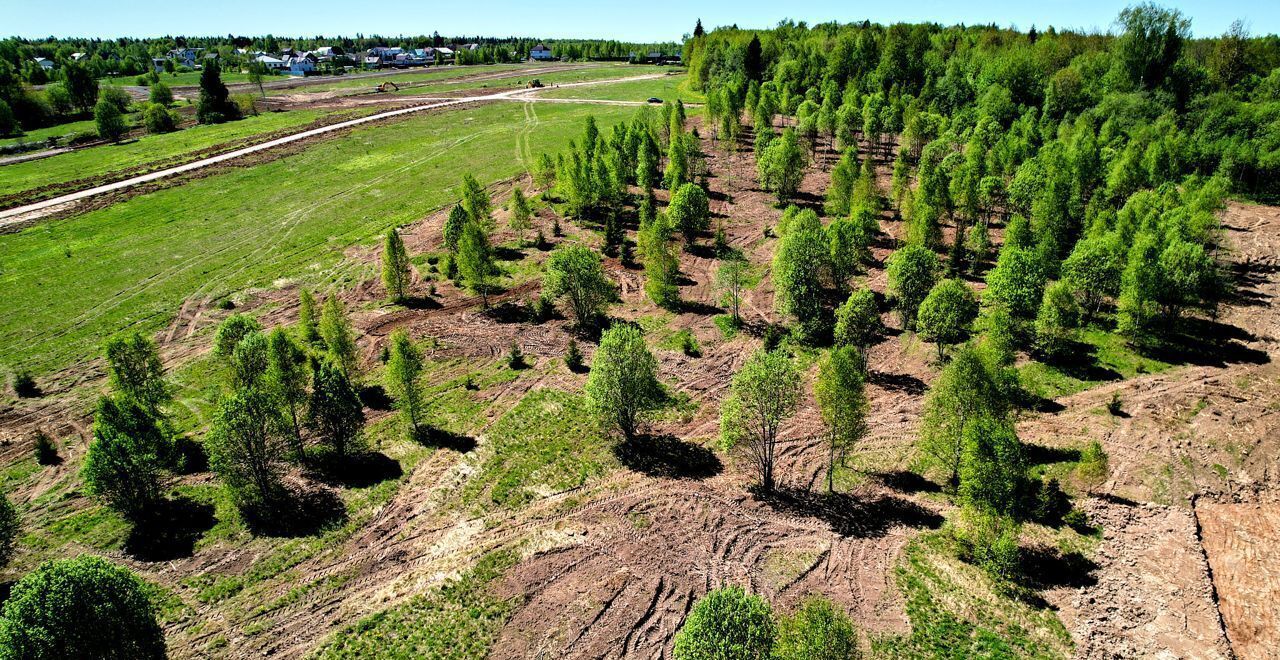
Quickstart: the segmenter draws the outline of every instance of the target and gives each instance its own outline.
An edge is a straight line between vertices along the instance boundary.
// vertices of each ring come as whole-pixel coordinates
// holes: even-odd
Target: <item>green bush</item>
[[[51,437],[42,430],[36,430],[34,437],[34,452],[37,463],[44,466],[55,464],[58,460],[58,455],[57,448]]]
[[[39,388],[30,372],[26,371],[22,371],[15,374],[13,378],[13,389],[16,395],[21,398],[32,398],[39,396],[40,392]]]
[[[0,495],[0,567],[7,566],[14,552],[18,535],[21,525],[20,515],[7,497]]]
[[[0,620],[0,656],[16,658],[135,660],[166,657],[163,632],[156,619],[156,609],[148,597],[145,584],[129,570],[94,556],[81,556],[76,558],[45,563],[14,585]]]
[[[675,639],[673,655],[677,660],[701,660],[724,659],[745,660],[771,658],[775,629],[769,604],[761,597],[748,594],[738,587],[724,587],[710,592],[697,601]]]
[[[793,615],[780,617],[773,654],[774,660],[855,660],[860,657],[857,634],[852,622],[846,614],[829,600],[821,597],[811,597]]]

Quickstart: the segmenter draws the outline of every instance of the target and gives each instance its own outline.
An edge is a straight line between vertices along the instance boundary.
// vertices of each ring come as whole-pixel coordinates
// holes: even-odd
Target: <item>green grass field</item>
[[[0,147],[8,146],[16,144],[43,141],[51,137],[62,137],[80,133],[87,133],[96,137],[97,129],[94,121],[90,119],[61,124],[27,131],[23,135],[10,138],[0,139]],[[125,121],[131,126],[136,124],[138,120],[138,114],[128,114]]]
[[[674,102],[680,100],[686,103],[705,103],[705,97],[702,93],[689,89],[687,75],[680,74],[653,79],[613,83],[605,85],[558,89],[552,89],[538,93],[545,98],[579,99],[594,99],[628,101],[644,101],[651,97],[656,97]],[[644,75],[653,71],[638,67],[629,69],[633,75]]]
[[[104,339],[126,330],[156,331],[165,325],[188,297],[216,298],[292,277],[319,284],[348,278],[352,264],[342,259],[346,247],[371,241],[388,227],[415,220],[458,198],[462,173],[469,171],[484,183],[520,174],[541,151],[555,152],[580,131],[586,115],[594,114],[604,130],[635,112],[633,108],[577,105],[492,104],[443,114],[411,117],[391,124],[360,129],[345,137],[315,144],[304,152],[251,168],[239,169],[142,196],[77,217],[44,223],[15,234],[0,235],[0,352],[8,366],[45,374],[96,355]]]
[[[422,69],[411,69],[401,73],[373,76],[366,75],[362,76],[357,75],[320,79],[316,79],[314,84],[291,88],[267,89],[268,95],[293,93],[371,89],[383,82],[390,81],[401,85],[451,79],[469,75],[475,75],[518,70],[526,66],[515,64],[500,64],[502,65],[429,67]]]
[[[177,73],[159,73],[160,81],[171,87],[178,86],[194,86],[199,84],[201,74],[200,70]],[[99,85],[122,86],[136,86],[138,75],[122,76],[107,77],[99,79]],[[231,83],[248,82],[248,75],[240,72],[222,71],[221,76],[224,83]]]
[[[112,172],[173,158],[186,153],[261,134],[306,125],[324,115],[322,111],[303,110],[290,112],[266,113],[239,121],[213,125],[200,125],[171,133],[143,136],[133,141],[86,148],[38,160],[5,166],[0,182],[0,195],[8,195],[33,190],[41,186],[108,174]]]
[[[434,93],[482,89],[489,89],[497,91],[526,87],[529,81],[536,78],[547,86],[563,84],[607,80],[642,75],[650,71],[625,65],[605,64],[593,67],[484,80],[468,80],[451,83],[445,82],[400,90],[401,95],[421,95]]]

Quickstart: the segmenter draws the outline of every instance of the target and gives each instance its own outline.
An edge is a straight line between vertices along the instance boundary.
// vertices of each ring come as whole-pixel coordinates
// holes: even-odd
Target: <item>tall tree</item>
[[[355,339],[355,332],[341,300],[335,295],[331,295],[325,301],[319,326],[319,331],[329,355],[335,360],[350,374],[356,370],[357,349]]]
[[[287,426],[271,396],[264,391],[252,389],[236,392],[223,401],[219,409],[207,443],[213,468],[230,488],[234,499],[241,508],[278,505],[285,495],[280,478],[287,442]]]
[[[805,341],[814,342],[830,330],[830,313],[824,305],[825,291],[822,281],[823,274],[828,268],[828,248],[825,236],[821,229],[804,226],[793,228],[788,226],[783,232],[773,260],[773,277],[779,304],[783,312],[796,318],[800,335]]]
[[[402,238],[394,227],[387,231],[381,256],[382,266],[382,281],[387,290],[389,298],[394,302],[403,302],[406,298],[406,293],[411,282],[410,260]]]
[[[551,299],[565,298],[579,326],[588,327],[594,324],[603,312],[606,304],[615,295],[614,286],[603,270],[600,257],[591,249],[581,246],[563,246],[554,251],[547,262],[543,285],[543,295]]]
[[[936,283],[940,265],[936,256],[930,249],[917,244],[912,244],[899,249],[889,257],[887,270],[889,291],[895,302],[905,329],[914,329],[918,310],[920,305]]]
[[[989,418],[999,421],[1007,420],[1010,408],[1006,390],[1000,382],[998,376],[976,348],[964,346],[956,351],[951,360],[931,386],[926,399],[920,439],[920,449],[930,463],[942,469],[947,476],[948,484],[954,487],[959,484],[961,463],[964,455],[964,430],[969,423],[980,418]]]
[[[200,78],[200,88],[197,104],[196,115],[198,123],[207,124],[215,124],[240,118],[237,106],[229,98],[229,93],[220,76],[220,66],[216,59],[206,59],[203,65]]]
[[[424,366],[422,353],[413,343],[403,329],[398,329],[391,334],[389,357],[385,373],[387,387],[394,397],[402,420],[410,437],[414,439],[420,437],[422,418],[424,414],[424,402],[419,383]]]
[[[740,311],[742,300],[750,278],[750,266],[746,260],[735,255],[735,258],[730,258],[723,261],[716,271],[715,280],[716,288],[720,291],[723,303],[730,308],[732,324],[736,327],[741,326],[741,316]]]
[[[827,487],[829,492],[834,491],[834,474],[837,465],[842,465],[847,455],[867,431],[866,420],[868,406],[865,394],[862,359],[855,346],[846,346],[833,349],[820,363],[818,377],[814,386],[814,395],[818,405],[826,432],[828,447]]]
[[[318,313],[314,296],[310,291],[304,288],[299,291],[299,308],[298,327],[299,337],[305,344],[314,344],[321,340],[318,328]]]
[[[514,187],[509,204],[510,216],[509,224],[511,229],[516,232],[518,238],[522,243],[525,239],[525,235],[532,225],[531,220],[532,214],[526,197],[520,187]]]
[[[269,389],[283,406],[293,433],[294,454],[300,460],[306,457],[302,441],[300,413],[307,397],[308,361],[306,353],[283,328],[276,327],[268,336],[268,365],[264,380]]]
[[[590,373],[585,388],[589,406],[604,424],[621,432],[627,440],[634,438],[643,416],[661,405],[665,397],[661,383],[657,380],[657,362],[645,343],[642,332],[636,326],[619,324],[605,331],[592,361]]]
[[[329,443],[337,457],[347,456],[358,438],[364,423],[363,407],[355,388],[344,369],[339,365],[325,361],[314,371],[312,392],[308,405],[308,424]]]
[[[490,229],[493,223],[492,214],[492,206],[488,194],[471,173],[463,175],[463,190],[460,204],[470,220],[486,230]]]
[[[492,280],[496,267],[486,233],[479,223],[471,221],[465,225],[460,239],[457,257],[458,271],[467,288],[473,292],[481,295],[483,307],[488,308]]]
[[[110,397],[100,397],[94,415],[93,438],[85,458],[82,473],[88,492],[102,498],[111,507],[135,524],[141,524],[149,521],[163,499],[165,481],[164,460],[170,454],[171,440],[152,415],[131,399],[118,400]]]
[[[920,305],[916,324],[921,337],[936,344],[939,361],[944,357],[945,348],[966,339],[978,312],[978,304],[971,288],[958,279],[948,279],[936,284]]]
[[[777,449],[777,437],[782,423],[796,412],[800,397],[800,373],[792,360],[782,353],[760,350],[753,354],[733,378],[730,395],[721,407],[721,422],[723,439],[728,446],[744,445],[756,470],[761,490],[770,494],[775,488],[775,468]]]
[[[118,396],[134,402],[153,416],[160,415],[160,407],[172,400],[172,394],[164,379],[163,367],[155,342],[136,331],[131,335],[115,338],[107,342],[104,351],[107,363],[108,383]]]

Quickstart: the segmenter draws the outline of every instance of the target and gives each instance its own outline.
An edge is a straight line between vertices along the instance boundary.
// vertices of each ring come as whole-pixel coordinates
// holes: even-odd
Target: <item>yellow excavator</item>
[[[400,89],[398,85],[392,81],[385,81],[379,85],[375,88],[377,92],[400,91]]]

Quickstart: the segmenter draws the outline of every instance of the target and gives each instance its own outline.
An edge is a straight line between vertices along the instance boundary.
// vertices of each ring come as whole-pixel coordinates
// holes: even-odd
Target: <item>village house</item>
[[[288,68],[288,66],[284,60],[268,55],[263,54],[256,57],[255,61],[263,65],[269,71],[276,72]]]
[[[168,58],[174,60],[176,64],[190,68],[194,68],[197,66],[200,54],[204,49],[200,48],[176,48],[171,50],[167,54]]]
[[[317,63],[315,58],[309,54],[299,56],[293,56],[288,58],[284,61],[288,69],[288,74],[293,75],[304,76],[314,71]]]
[[[33,58],[34,63],[39,66],[46,71],[52,71],[54,67],[54,62],[46,58],[41,57]]]
[[[551,49],[540,43],[530,50],[530,58],[534,60],[550,60],[554,59]]]

